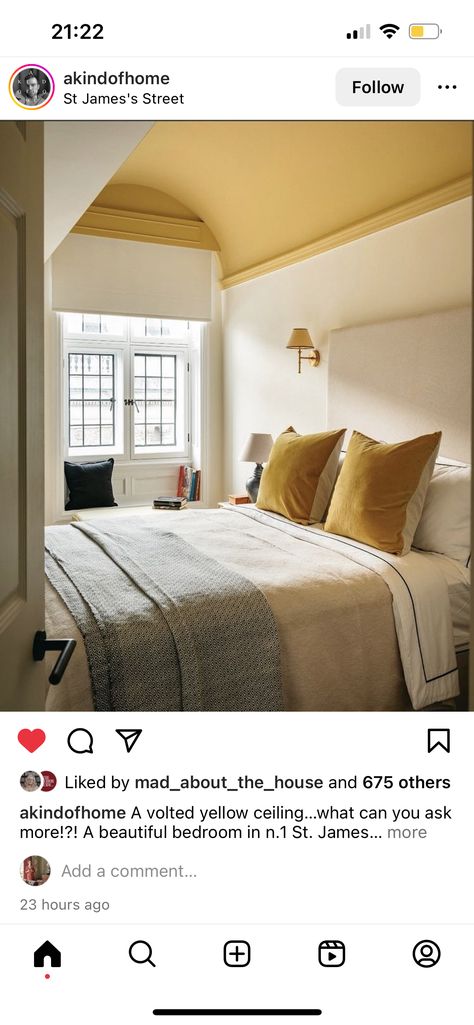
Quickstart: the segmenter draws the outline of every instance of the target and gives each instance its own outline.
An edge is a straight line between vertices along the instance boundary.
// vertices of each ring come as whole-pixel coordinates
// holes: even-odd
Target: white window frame
[[[143,354],[169,356],[175,356],[177,360],[176,371],[176,412],[177,434],[176,445],[157,446],[154,450],[144,448],[142,452],[134,450],[134,442],[135,408],[131,406],[129,421],[129,443],[130,461],[148,461],[157,459],[161,462],[166,461],[174,462],[187,459],[190,451],[190,360],[189,347],[187,343],[171,342],[167,339],[166,345],[147,342],[141,343],[135,340],[130,344],[129,357],[130,362],[129,375],[132,390],[134,381],[133,366],[134,356]],[[131,397],[134,402],[136,398],[133,391]],[[185,415],[179,414],[182,408]]]
[[[85,459],[100,460],[113,456],[117,464],[141,465],[176,465],[189,460],[193,444],[191,433],[191,341],[194,326],[183,320],[183,334],[179,337],[168,336],[156,338],[138,333],[136,329],[141,318],[124,318],[125,330],[121,335],[105,335],[86,333],[67,333],[65,327],[67,314],[62,314],[60,320],[62,359],[63,423],[62,427],[64,459],[71,462],[81,462]],[[116,358],[116,437],[114,446],[86,446],[79,448],[69,447],[69,395],[68,356],[73,352],[113,354]],[[125,405],[125,399],[135,400],[134,392],[133,361],[135,353],[158,354],[177,357],[176,417],[179,434],[176,446],[162,446],[151,451],[134,451],[134,405]]]
[[[114,343],[103,346],[88,339],[83,344],[71,337],[63,338],[63,399],[64,451],[66,461],[81,461],[86,457],[107,458],[111,455],[118,459],[125,456],[125,441],[124,418],[121,412],[124,408],[124,393],[125,373],[124,368],[126,353],[125,344]],[[76,352],[87,355],[100,353],[104,355],[110,354],[115,357],[115,422],[116,428],[115,444],[108,446],[92,446],[70,447],[69,442],[69,355]]]

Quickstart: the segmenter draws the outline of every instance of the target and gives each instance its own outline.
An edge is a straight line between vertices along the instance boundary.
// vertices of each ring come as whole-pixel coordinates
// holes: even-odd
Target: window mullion
[[[131,407],[129,403],[132,393],[131,389],[130,368],[131,361],[130,356],[130,321],[127,319],[126,342],[126,349],[124,355],[123,371],[124,393],[124,399],[128,403],[123,405],[124,427],[124,456],[127,461],[130,461],[131,455]]]

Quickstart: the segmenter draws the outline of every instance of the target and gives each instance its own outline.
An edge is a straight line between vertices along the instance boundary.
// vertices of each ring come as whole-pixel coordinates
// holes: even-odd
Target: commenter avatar
[[[50,72],[42,66],[36,65],[23,65],[15,70],[10,79],[9,88],[11,98],[20,106],[27,109],[44,107],[52,98],[55,89],[54,80]]]
[[[33,855],[24,859],[20,868],[20,873],[21,877],[26,884],[32,886],[40,886],[49,880],[51,872],[50,866],[47,860],[41,856]]]

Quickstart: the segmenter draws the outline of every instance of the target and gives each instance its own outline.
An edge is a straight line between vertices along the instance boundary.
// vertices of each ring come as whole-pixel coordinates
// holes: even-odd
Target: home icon
[[[34,953],[34,967],[44,967],[46,958],[50,958],[50,966],[56,968],[61,966],[61,952],[49,941],[45,941]]]

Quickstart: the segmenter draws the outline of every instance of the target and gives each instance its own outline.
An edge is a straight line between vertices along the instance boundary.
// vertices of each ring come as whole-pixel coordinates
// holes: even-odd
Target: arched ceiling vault
[[[154,238],[172,244],[195,244],[199,234],[203,248],[219,250],[225,284],[249,275],[292,261],[287,255],[308,256],[467,195],[471,185],[471,124],[467,122],[391,122],[158,122],[125,161],[78,225],[76,230],[93,230],[94,209],[109,211],[136,214],[141,223],[170,222],[180,237]],[[186,224],[193,237],[186,240]]]

